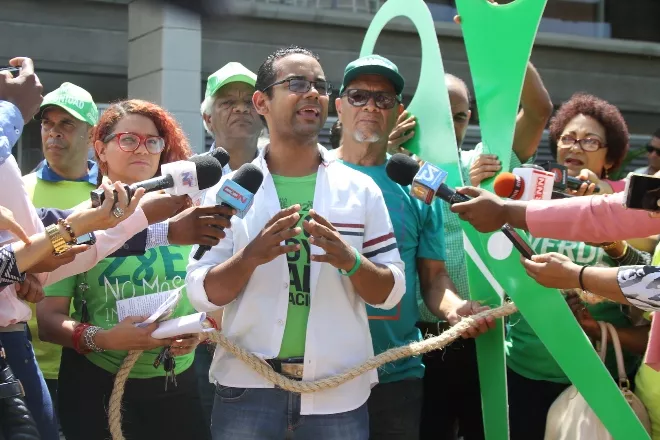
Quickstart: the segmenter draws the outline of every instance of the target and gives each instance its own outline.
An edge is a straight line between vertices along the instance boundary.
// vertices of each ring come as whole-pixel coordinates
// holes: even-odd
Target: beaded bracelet
[[[67,242],[67,244],[74,244],[76,239],[76,236],[74,231],[72,227],[69,222],[64,219],[59,219],[58,221],[58,225],[62,226],[66,231],[70,238],[70,241]]]
[[[86,323],[80,323],[75,326],[72,336],[73,347],[77,353],[82,354],[86,354],[91,352],[91,350],[84,348],[82,348],[80,343],[84,332],[88,327],[91,327],[91,325]]]
[[[88,326],[83,333],[84,338],[86,346],[92,351],[96,353],[100,353],[106,350],[97,346],[94,339],[96,335],[101,330],[101,327],[95,326]]]

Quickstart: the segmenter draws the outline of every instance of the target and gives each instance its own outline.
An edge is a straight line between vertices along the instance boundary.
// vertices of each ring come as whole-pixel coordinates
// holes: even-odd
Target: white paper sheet
[[[158,328],[151,335],[153,338],[160,339],[170,338],[181,335],[208,332],[214,330],[212,326],[206,324],[206,314],[202,312],[194,314],[176,318],[160,323]]]
[[[129,316],[149,316],[149,318],[136,326],[143,327],[157,321],[167,319],[173,312],[182,295],[181,291],[183,287],[180,288],[153,294],[120,300],[116,302],[119,322]]]

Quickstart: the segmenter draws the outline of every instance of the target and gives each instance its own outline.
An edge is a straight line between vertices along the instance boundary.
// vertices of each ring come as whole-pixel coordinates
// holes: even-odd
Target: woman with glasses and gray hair
[[[550,138],[555,144],[552,149],[558,163],[567,167],[570,176],[591,180],[591,184],[584,183],[577,191],[570,190],[574,196],[588,195],[594,192],[595,185],[599,185],[601,193],[612,193],[622,182],[608,180],[608,174],[619,167],[628,150],[628,132],[624,119],[616,107],[592,95],[577,94],[561,106],[550,122]],[[546,415],[551,405],[561,392],[570,385],[570,381],[521,314],[517,313],[509,317],[506,337],[511,440],[544,438]],[[615,326],[621,340],[628,377],[634,377],[648,340],[649,324],[641,319],[641,313],[634,313],[636,309],[589,295],[570,295],[566,298],[579,323],[587,335],[595,341],[600,339],[600,328],[597,321],[609,322]],[[553,252],[576,264],[613,267],[635,264],[649,264],[651,255],[636,249],[627,242],[588,243],[542,238],[531,238],[532,246],[537,253]],[[605,364],[616,378],[617,372],[613,353],[608,353]]]

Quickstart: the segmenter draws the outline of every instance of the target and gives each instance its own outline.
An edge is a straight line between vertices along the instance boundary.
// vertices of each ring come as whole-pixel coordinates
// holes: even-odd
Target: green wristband
[[[338,269],[338,270],[342,275],[350,277],[351,276],[358,270],[361,264],[361,256],[360,254],[355,247],[351,247],[354,251],[356,259],[354,266],[348,272],[342,269]]]

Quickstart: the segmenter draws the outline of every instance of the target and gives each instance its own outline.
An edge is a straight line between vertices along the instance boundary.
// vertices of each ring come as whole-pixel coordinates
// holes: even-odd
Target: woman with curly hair
[[[620,182],[607,180],[608,174],[620,166],[628,149],[628,132],[624,119],[616,107],[592,95],[577,94],[560,107],[550,123],[550,136],[555,143],[553,153],[559,163],[567,167],[570,175],[593,181],[589,187],[585,184],[573,194],[580,196],[592,193],[596,183],[602,192],[611,192],[620,186]],[[506,337],[507,381],[509,400],[510,440],[535,440],[544,438],[547,412],[556,398],[570,385],[570,381],[522,315],[517,313],[509,317]],[[626,371],[629,378],[634,378],[647,344],[649,325],[634,308],[589,296],[569,295],[569,304],[586,335],[595,342],[600,339],[599,321],[612,323],[616,328],[623,348]],[[648,264],[650,255],[635,248],[626,242],[604,243],[596,244],[530,237],[532,247],[538,255],[553,251],[562,254],[581,265],[610,266]],[[618,377],[614,354],[611,349],[606,359],[606,365],[614,377]]]
[[[123,403],[123,431],[126,439],[210,438],[210,431],[202,416],[195,372],[191,367],[199,335],[184,335],[176,340],[160,340],[150,337],[157,324],[141,328],[134,326],[147,317],[127,317],[119,322],[117,301],[131,298],[135,300],[148,297],[154,303],[162,302],[168,291],[183,287],[190,247],[168,246],[165,240],[150,244],[148,249],[144,255],[104,259],[88,272],[62,281],[48,288],[39,313],[39,330],[43,340],[62,345],[63,349],[59,378],[58,403],[62,429],[67,440],[110,439],[107,412],[115,376],[128,350],[145,350],[128,376]],[[191,155],[189,144],[181,128],[170,114],[155,104],[139,100],[126,100],[111,105],[101,117],[94,133],[94,146],[100,170],[110,180],[130,184],[158,176],[161,164],[185,159]],[[162,361],[159,366],[156,360],[165,346],[169,346],[175,361],[176,383],[168,382]],[[195,313],[184,291],[172,317]]]
[[[550,122],[549,128],[552,153],[559,163],[567,167],[569,175],[591,181],[594,185],[588,187],[585,183],[574,195],[591,194],[597,184],[600,188],[600,193],[610,193],[622,191],[625,185],[622,181],[609,181],[609,173],[618,169],[626,155],[629,147],[629,133],[624,118],[616,107],[606,101],[589,94],[577,93],[560,107]]]

